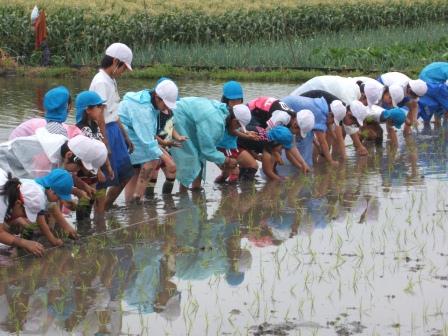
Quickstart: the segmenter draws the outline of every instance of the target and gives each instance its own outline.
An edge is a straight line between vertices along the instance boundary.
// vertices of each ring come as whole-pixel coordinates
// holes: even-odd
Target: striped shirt
[[[63,136],[68,137],[68,134],[62,123],[49,121],[45,127],[49,133],[56,134],[65,135]]]

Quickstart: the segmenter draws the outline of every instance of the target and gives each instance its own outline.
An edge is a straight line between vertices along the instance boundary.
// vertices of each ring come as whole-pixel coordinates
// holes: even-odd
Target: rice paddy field
[[[34,258],[14,249],[0,248],[0,335],[382,335],[448,336],[448,197],[448,123],[439,128],[418,126],[410,138],[399,137],[399,148],[369,146],[369,157],[357,158],[350,141],[346,143],[349,159],[337,170],[317,165],[311,175],[303,176],[287,165],[279,169],[288,177],[283,183],[267,183],[260,172],[255,183],[218,186],[212,182],[220,171],[209,164],[203,192],[180,195],[176,184],[173,196],[161,197],[162,177],[158,182],[156,196],[139,207],[125,207],[122,197],[103,222],[76,226],[82,237],[78,242],[66,240],[61,248],[48,248],[43,258]],[[246,100],[264,95],[282,97],[291,92],[302,80],[336,69],[360,74],[399,70],[414,77],[429,62],[448,60],[448,2],[436,0],[398,1],[296,1],[199,1],[195,0],[81,1],[70,3],[59,1],[0,0],[0,68],[23,66],[21,76],[0,78],[0,141],[5,141],[11,129],[26,119],[42,115],[42,97],[49,88],[63,83],[75,94],[87,88],[92,74],[81,76],[70,66],[97,66],[107,45],[118,40],[132,46],[136,71],[119,81],[120,94],[154,86],[156,78],[165,75],[178,79],[181,96],[193,95],[219,99],[225,79],[244,79]],[[41,60],[40,51],[33,51],[34,38],[28,17],[34,4],[46,10],[52,66],[43,72],[47,78],[28,78]],[[212,79],[198,81],[187,77]]]
[[[77,242],[65,241],[65,247],[47,250],[46,255],[39,259],[2,248],[0,259],[0,334],[49,335],[419,335],[448,336],[448,249],[446,221],[448,209],[447,147],[448,127],[425,129],[420,125],[411,138],[401,138],[398,149],[369,147],[369,157],[357,158],[348,142],[349,160],[337,170],[318,165],[310,176],[297,175],[288,165],[281,170],[290,177],[281,184],[266,183],[260,174],[255,184],[241,184],[219,187],[212,182],[218,171],[212,164],[207,167],[208,178],[203,191],[182,196],[176,192],[172,197],[157,196],[140,207],[125,207],[121,198],[102,226],[85,225],[78,228],[84,238]],[[0,140],[5,140],[11,128],[26,119],[40,114],[40,94],[57,83],[67,85],[73,93],[89,85],[86,79],[38,79],[14,78],[0,79],[0,112],[3,117],[0,123]],[[220,98],[222,81],[179,81],[180,94]],[[284,96],[295,88],[296,84],[248,83],[244,84],[247,100],[261,95]],[[121,93],[154,85],[146,80],[124,79],[119,82]]]

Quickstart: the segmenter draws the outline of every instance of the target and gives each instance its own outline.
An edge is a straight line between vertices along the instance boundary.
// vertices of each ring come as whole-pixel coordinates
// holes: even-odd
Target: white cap
[[[246,127],[249,123],[251,120],[251,113],[247,105],[243,104],[238,104],[234,106],[233,107],[233,112],[235,116],[235,117],[239,122],[241,126],[241,128],[244,132],[246,131]]]
[[[380,83],[376,81],[370,81],[365,84],[364,91],[365,94],[367,99],[368,106],[370,106],[378,103],[382,97],[384,90],[385,86]]]
[[[305,109],[298,112],[297,111],[296,117],[297,123],[300,129],[301,137],[304,138],[308,135],[306,134],[311,131],[314,127],[315,123],[315,119],[314,115],[311,110]]]
[[[412,91],[418,96],[421,97],[425,95],[427,91],[427,85],[423,80],[419,79],[415,80],[410,80],[409,82],[409,86]]]
[[[115,58],[124,63],[128,69],[132,71],[131,62],[132,64],[133,55],[132,50],[126,45],[122,43],[112,43],[106,50],[105,54],[111,57]]]
[[[275,110],[272,114],[271,118],[267,121],[268,128],[272,128],[276,126],[286,126],[290,123],[291,117],[288,113],[282,110]]]
[[[20,187],[20,191],[23,197],[24,205],[25,210],[27,218],[32,222],[36,222],[37,215],[40,211],[45,210],[46,205],[45,204],[46,197],[43,188],[33,180],[22,179]]]
[[[392,84],[394,85],[389,86],[389,93],[391,97],[393,106],[396,107],[404,98],[404,91],[402,86],[397,84]]]
[[[78,135],[68,141],[68,146],[71,151],[81,160],[84,167],[88,170],[97,173],[98,169],[106,162],[107,156],[107,149],[103,142],[93,139],[87,137],[83,135]]]
[[[34,23],[37,19],[39,15],[39,10],[37,6],[35,5],[31,13],[31,22]]]
[[[363,122],[367,115],[367,107],[357,100],[354,100],[350,105],[350,110],[351,112],[358,122],[361,127],[363,124]]]
[[[165,79],[158,84],[155,89],[156,94],[160,97],[168,108],[173,109],[176,107],[176,103],[178,96],[178,88],[176,84],[172,81],[168,79]]]
[[[346,106],[339,100],[334,100],[330,105],[330,110],[333,114],[334,115],[335,123],[338,124],[343,120],[346,115]]]

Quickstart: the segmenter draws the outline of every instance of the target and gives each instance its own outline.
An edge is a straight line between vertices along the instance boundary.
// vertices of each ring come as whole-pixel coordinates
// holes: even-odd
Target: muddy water
[[[351,154],[347,163],[337,171],[317,166],[313,176],[292,176],[282,184],[267,184],[259,177],[256,184],[218,187],[209,181],[203,193],[154,199],[137,208],[120,207],[109,213],[106,228],[84,228],[92,233],[76,243],[67,242],[64,248],[50,249],[44,258],[3,256],[0,271],[0,333],[46,334],[125,335],[240,335],[447,335],[448,251],[446,227],[448,207],[447,150],[448,130],[425,130],[421,129],[409,140],[400,139],[400,147],[396,150],[370,148],[369,158],[357,159]],[[47,83],[2,80],[0,93],[3,139],[11,127],[22,119],[37,113],[36,90]],[[180,85],[182,93],[218,98],[221,82],[185,82]],[[284,95],[290,91],[291,85],[246,84],[249,98],[261,94]],[[122,82],[120,88],[134,90],[143,87],[145,82]],[[77,89],[89,83],[69,82],[71,89]]]

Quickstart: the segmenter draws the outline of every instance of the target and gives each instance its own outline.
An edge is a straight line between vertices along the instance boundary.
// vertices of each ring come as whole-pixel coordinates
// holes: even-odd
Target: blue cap
[[[285,149],[291,149],[292,146],[293,136],[291,132],[287,127],[283,126],[276,126],[267,132],[267,134],[269,141],[275,142],[282,145]]]
[[[239,285],[243,282],[245,275],[243,272],[239,272],[229,271],[226,275],[225,277],[227,282],[230,286],[234,286],[234,287]]]
[[[34,179],[36,182],[45,188],[50,189],[62,200],[67,201],[72,201],[71,195],[74,184],[73,183],[73,179],[70,173],[63,169],[58,168],[53,170],[47,175],[43,177]]]
[[[48,91],[45,95],[44,99],[45,119],[48,121],[61,122],[65,122],[67,118],[68,112],[68,103],[70,95],[69,91],[66,87],[62,86],[58,86]]]
[[[79,93],[75,100],[76,114],[76,123],[77,123],[81,122],[84,116],[84,113],[86,109],[90,106],[96,106],[94,105],[104,104],[105,102],[96,92],[92,91],[84,91],[80,93]]]
[[[224,84],[223,89],[223,96],[228,99],[230,100],[243,99],[243,91],[242,87],[240,83],[236,81],[229,81]]]
[[[392,121],[394,126],[399,129],[405,121],[406,117],[406,111],[402,108],[397,107],[395,108],[389,109],[384,111],[383,114],[383,118],[387,120],[391,120]]]

